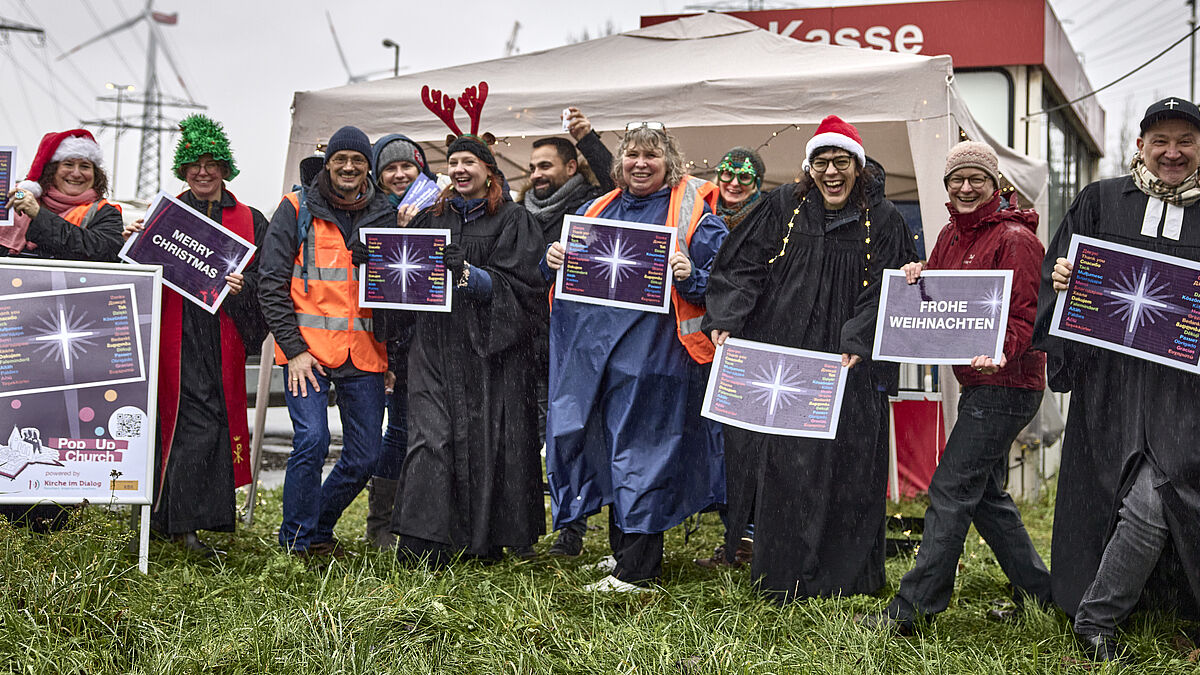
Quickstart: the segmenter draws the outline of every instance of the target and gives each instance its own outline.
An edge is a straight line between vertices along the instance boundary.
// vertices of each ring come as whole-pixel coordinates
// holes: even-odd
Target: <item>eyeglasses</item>
[[[843,171],[848,169],[854,164],[854,158],[848,155],[842,155],[832,159],[822,158],[812,159],[809,166],[815,171],[819,173],[825,172],[831,163],[838,171]]]
[[[223,168],[221,162],[212,161],[207,162],[199,162],[188,164],[186,167],[186,173],[198,173],[202,171],[207,173],[214,174],[221,173]]]
[[[727,183],[731,182],[736,178],[737,182],[742,185],[750,185],[756,182],[756,175],[752,172],[724,170],[720,172],[717,177],[719,182]]]
[[[947,180],[947,186],[954,188],[961,188],[965,182],[969,183],[971,187],[976,189],[983,188],[991,178],[985,175],[974,175],[969,177],[965,177],[957,175],[952,175]]]
[[[362,168],[366,167],[370,164],[367,159],[360,156],[335,156],[335,157],[328,159],[327,162],[330,166],[338,167],[350,164],[357,168]]]
[[[652,130],[658,130],[665,131],[665,126],[662,122],[652,121],[643,121],[639,122],[633,122],[627,123],[625,130],[628,132],[644,128]]]

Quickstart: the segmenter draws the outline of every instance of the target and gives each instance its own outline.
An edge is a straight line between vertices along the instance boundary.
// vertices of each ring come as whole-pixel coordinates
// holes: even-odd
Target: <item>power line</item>
[[[1093,14],[1092,14],[1082,21],[1071,23],[1072,30],[1081,31],[1086,27],[1092,25],[1099,19],[1111,17],[1110,11],[1117,6],[1125,4],[1127,0],[1111,0],[1109,3],[1101,8],[1095,9]]]
[[[31,124],[36,128],[38,123],[37,118],[33,110],[29,95],[24,95],[20,97],[23,101],[25,105],[26,111],[30,119]],[[16,68],[21,69],[20,64],[16,62],[15,58],[13,54],[11,45],[0,45],[8,55],[9,60],[13,63]],[[19,83],[23,80],[21,78],[17,78]],[[32,77],[29,79],[37,79]]]
[[[117,11],[121,16],[123,21],[127,21],[131,19],[131,16],[121,4],[118,0],[111,0]],[[146,42],[141,38],[140,34],[135,32],[131,34],[136,41],[138,46],[138,53],[145,53],[147,50]]]
[[[4,99],[7,97],[0,96],[0,115],[2,115],[9,129],[16,129],[16,125],[13,121],[7,109],[4,105]],[[16,167],[10,167],[11,171],[16,171]]]
[[[106,41],[112,50],[118,57],[128,70],[130,75],[136,77],[136,73],[138,72],[125,56],[124,50],[119,49],[113,41]],[[104,23],[93,8],[90,0],[83,0],[83,4],[97,26],[103,26]]]
[[[82,71],[77,64],[70,63],[70,67],[85,91],[90,90],[94,87],[92,82]],[[45,25],[36,15],[28,4],[22,0],[22,6],[28,16],[36,22]],[[62,51],[60,46],[51,34],[45,36],[47,44],[54,48],[57,51]],[[92,105],[76,95],[76,99],[85,105],[86,108],[92,109]],[[75,96],[74,90],[67,83],[63,82],[61,83]],[[57,78],[61,81],[62,79],[56,72],[52,72],[51,77]]]
[[[1197,26],[1153,57],[1127,73],[1107,84],[1084,95],[1071,100],[1063,104],[1032,113],[1021,118],[1021,121],[1026,121],[1032,118],[1071,106],[1073,104],[1091,97],[1131,76],[1152,63],[1186,40],[1192,35],[1200,30],[1200,26]]]
[[[25,69],[16,59],[10,47],[5,46],[5,49],[8,53],[9,57],[13,64],[26,78],[18,78],[18,81],[22,83],[27,79],[37,85],[45,93],[52,98],[55,96],[51,92],[36,74]],[[76,115],[75,111],[69,110],[73,117],[82,118],[82,116]],[[78,94],[68,88],[72,95],[78,99]],[[85,109],[90,109],[90,104],[84,103]],[[25,96],[27,105],[29,96]],[[37,124],[35,117],[35,127]],[[65,109],[65,104],[62,105]]]

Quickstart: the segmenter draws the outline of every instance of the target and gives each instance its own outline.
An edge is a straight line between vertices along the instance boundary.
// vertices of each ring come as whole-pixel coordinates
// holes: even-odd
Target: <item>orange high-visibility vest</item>
[[[685,255],[689,255],[690,242],[697,227],[704,214],[704,203],[708,204],[711,210],[715,212],[719,191],[715,184],[692,176],[685,176],[671,191],[665,226],[677,228],[677,248]],[[712,362],[715,351],[713,343],[701,332],[701,323],[705,314],[705,308],[688,302],[672,284],[672,300],[676,321],[678,338],[694,361],[703,364]],[[616,189],[596,199],[584,215],[595,218],[620,195],[621,189]]]
[[[78,227],[86,229],[100,208],[111,203],[104,199],[101,199],[90,204],[81,204],[70,209],[62,215],[62,218]],[[111,204],[121,213],[121,207],[117,204]]]
[[[372,327],[372,310],[358,307],[358,271],[337,224],[314,217],[307,237],[298,250],[294,262],[290,290],[300,331],[308,346],[308,351],[326,368],[341,366],[349,358],[355,367],[365,372],[384,372],[387,368],[386,346],[374,339]],[[284,196],[299,214],[299,193],[293,192]],[[277,343],[275,350],[277,365],[286,365],[287,359]],[[307,287],[301,271],[305,262],[302,256],[309,258]]]

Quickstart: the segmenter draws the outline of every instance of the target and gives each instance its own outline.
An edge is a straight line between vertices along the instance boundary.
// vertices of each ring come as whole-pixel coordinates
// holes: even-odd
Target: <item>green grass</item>
[[[745,571],[711,573],[693,566],[690,559],[710,554],[721,533],[716,516],[709,513],[687,542],[681,527],[668,533],[666,575],[661,592],[635,595],[588,594],[579,589],[601,575],[582,567],[607,553],[605,532],[590,531],[580,560],[508,560],[489,566],[467,562],[439,572],[401,567],[390,553],[377,553],[358,543],[365,515],[365,497],[360,497],[339,524],[338,536],[359,554],[349,559],[312,567],[277,550],[274,533],[280,510],[279,491],[262,493],[256,523],[233,534],[209,534],[207,539],[230,552],[221,563],[194,560],[169,544],[152,543],[150,575],[137,573],[127,517],[98,507],[80,510],[63,531],[40,535],[0,522],[0,664],[11,673],[189,673],[842,673],[1085,673],[1065,619],[1054,612],[1029,611],[1013,626],[986,620],[989,603],[1005,596],[1005,580],[989,550],[972,531],[963,558],[953,605],[917,637],[901,638],[862,630],[851,619],[855,612],[881,610],[912,559],[899,557],[888,562],[889,587],[879,595],[803,601],[782,608],[760,598]],[[1200,672],[1178,640],[1185,626],[1168,617],[1138,616],[1124,637],[1137,654],[1131,673]],[[1039,550],[1048,555],[1053,491],[1041,503],[1024,505],[1023,512]],[[913,516],[924,512],[921,502],[909,502],[894,510]]]

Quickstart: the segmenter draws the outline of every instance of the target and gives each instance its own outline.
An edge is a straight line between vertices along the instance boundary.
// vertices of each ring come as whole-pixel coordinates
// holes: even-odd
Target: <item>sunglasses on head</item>
[[[652,130],[665,130],[665,125],[661,122],[653,121],[628,122],[625,128],[627,132],[644,128]]]

